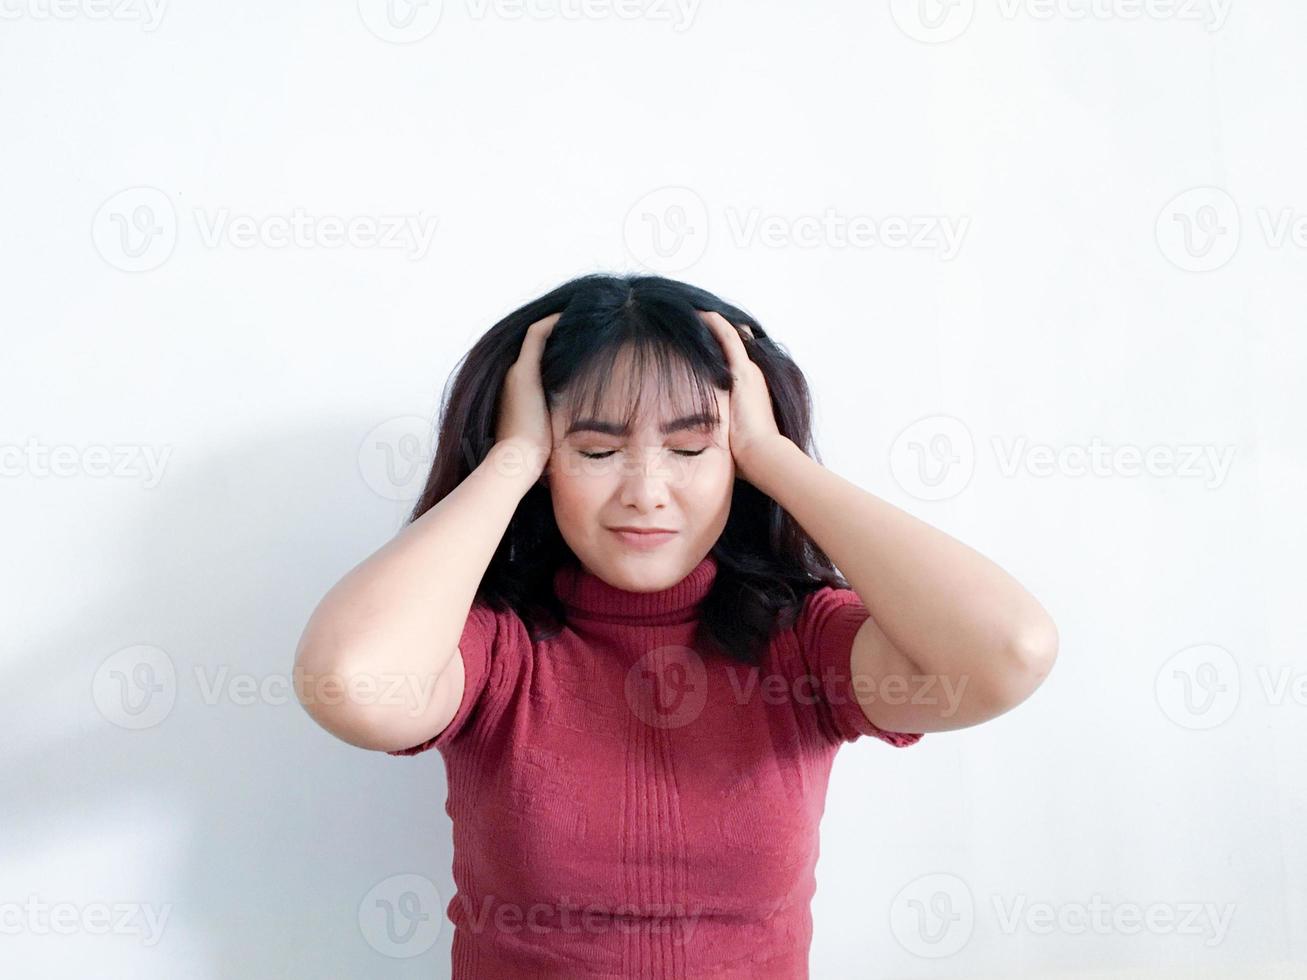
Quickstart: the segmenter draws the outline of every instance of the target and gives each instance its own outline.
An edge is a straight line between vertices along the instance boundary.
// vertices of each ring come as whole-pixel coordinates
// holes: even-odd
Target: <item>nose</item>
[[[619,495],[621,505],[643,511],[667,505],[671,480],[674,474],[668,469],[662,453],[656,450],[646,450],[639,454],[636,463],[624,464],[621,476]]]

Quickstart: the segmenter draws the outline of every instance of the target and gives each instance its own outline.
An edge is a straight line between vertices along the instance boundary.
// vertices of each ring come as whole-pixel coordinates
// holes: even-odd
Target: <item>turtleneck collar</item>
[[[554,589],[570,616],[623,625],[667,625],[692,622],[697,618],[699,605],[710,590],[717,573],[717,561],[710,553],[679,582],[664,589],[650,592],[630,592],[614,586],[578,565],[564,564],[554,574]]]

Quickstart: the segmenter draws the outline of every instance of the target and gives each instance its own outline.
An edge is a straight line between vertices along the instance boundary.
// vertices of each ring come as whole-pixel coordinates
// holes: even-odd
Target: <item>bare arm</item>
[[[738,473],[786,510],[836,565],[871,615],[854,636],[847,676],[866,719],[884,731],[908,733],[943,731],[977,725],[1020,704],[1043,682],[1056,658],[1059,640],[1055,624],[1041,604],[1006,571],[970,547],[826,469],[778,431],[764,375],[750,357],[743,338],[754,340],[751,327],[736,328],[719,313],[702,311],[705,323],[717,336],[733,375],[729,437]]]
[[[855,635],[850,668],[854,682],[870,695],[860,703],[871,723],[889,731],[912,732],[946,731],[978,724],[1005,712],[1029,697],[1050,671],[1059,645],[1056,626],[1039,602],[1007,572],[965,544],[824,468],[787,439],[779,438],[758,449],[751,460],[760,487],[792,515],[836,564],[872,615]]]
[[[498,442],[483,462],[451,493],[351,571],[327,593],[312,614],[299,643],[296,656],[296,687],[301,703],[318,724],[345,741],[363,748],[385,750],[405,748],[439,732],[454,714],[462,694],[462,671],[445,672],[458,655],[457,644],[474,600],[476,589],[521,499],[538,476],[515,444]]]
[[[553,441],[549,415],[538,374],[544,344],[559,316],[555,314],[531,324],[506,378],[494,445],[485,459],[448,495],[350,572],[328,592],[313,612],[298,645],[294,674],[298,698],[315,722],[346,742],[363,748],[390,751],[408,748],[441,732],[456,713],[463,694],[463,663],[457,648],[480,583],[520,501],[545,469]]]

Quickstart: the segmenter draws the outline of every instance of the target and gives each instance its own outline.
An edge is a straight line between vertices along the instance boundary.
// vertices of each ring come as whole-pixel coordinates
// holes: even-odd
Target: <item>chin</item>
[[[644,592],[661,590],[675,584],[684,576],[676,574],[675,563],[670,556],[646,554],[623,554],[615,557],[605,565],[611,572],[610,582],[627,591]]]

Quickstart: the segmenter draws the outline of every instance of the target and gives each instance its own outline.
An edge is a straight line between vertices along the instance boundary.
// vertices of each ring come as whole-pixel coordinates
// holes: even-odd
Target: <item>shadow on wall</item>
[[[452,930],[444,909],[453,893],[451,825],[444,810],[445,774],[437,751],[414,760],[356,748],[319,729],[296,699],[290,682],[296,644],[314,606],[341,576],[401,529],[430,459],[420,455],[428,420],[412,417],[312,431],[292,431],[234,448],[156,447],[165,462],[156,486],[140,475],[124,495],[116,574],[88,582],[70,554],[67,585],[85,596],[84,608],[5,677],[0,707],[11,726],[3,762],[5,902],[35,896],[48,903],[136,905],[137,936],[83,936],[90,946],[53,935],[27,937],[46,968],[68,955],[140,976],[427,977],[447,973]]]

